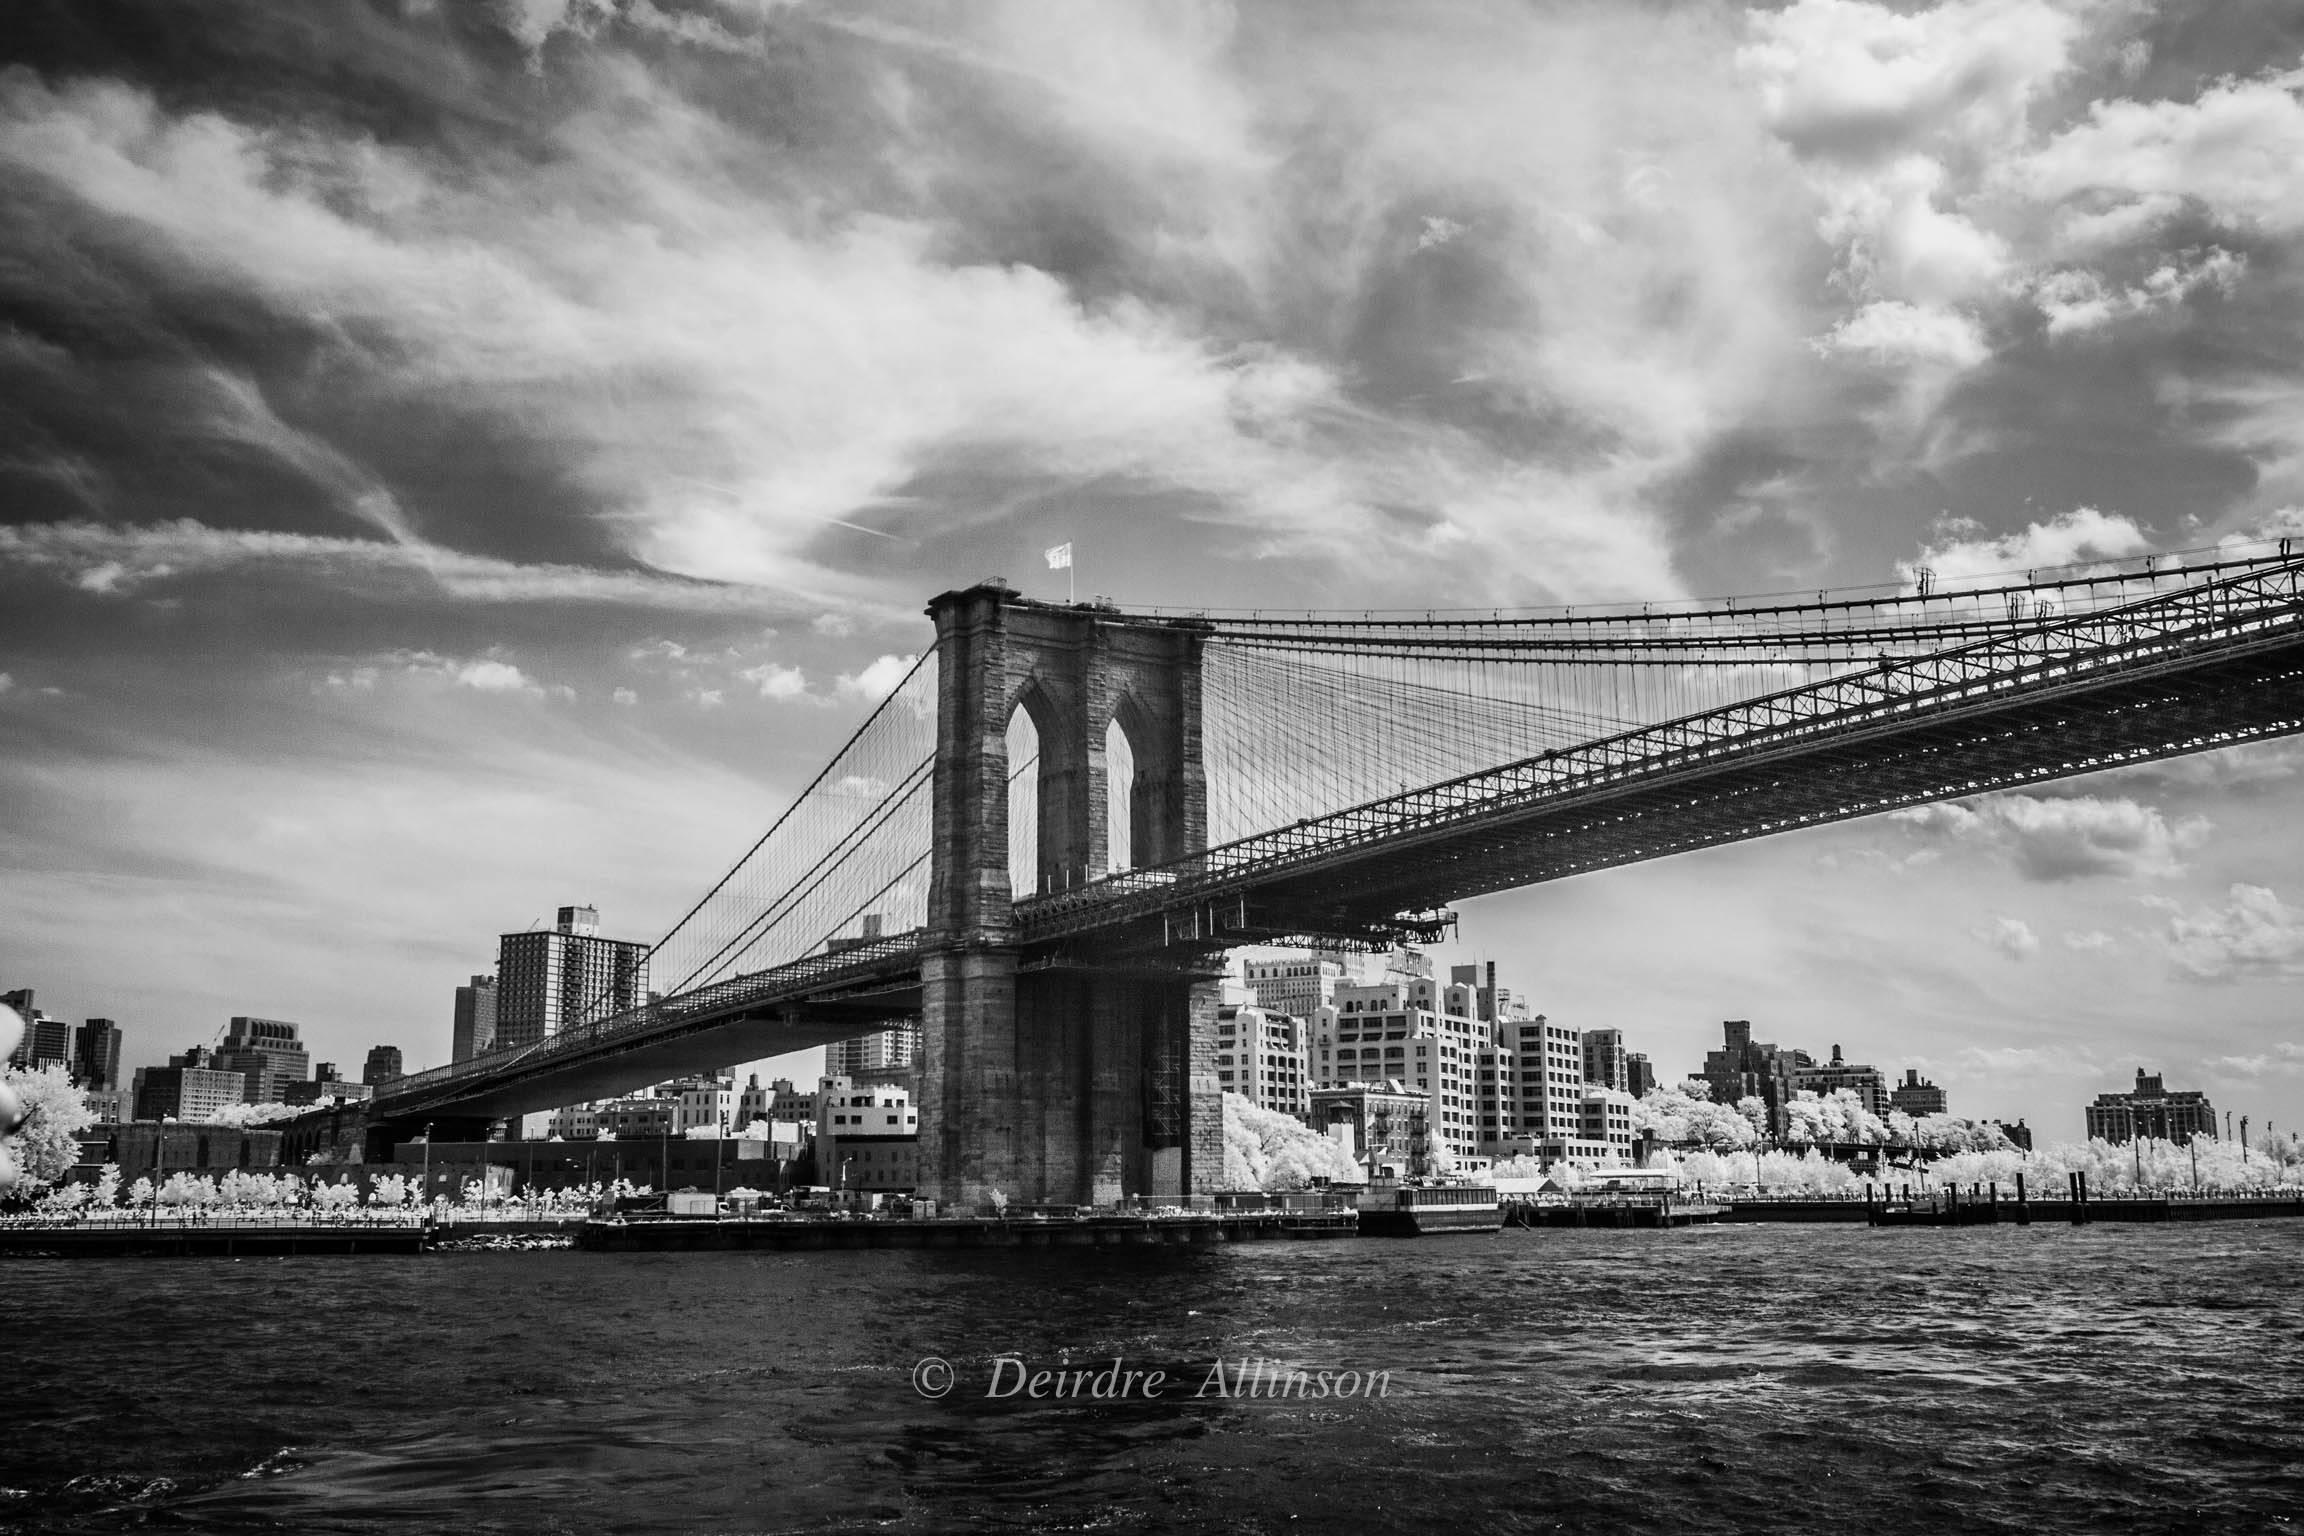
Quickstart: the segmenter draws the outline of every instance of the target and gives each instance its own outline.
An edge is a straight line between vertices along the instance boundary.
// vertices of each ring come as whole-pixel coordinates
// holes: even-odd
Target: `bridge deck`
[[[2148,599],[1931,653],[1853,669],[1825,682],[1650,726],[1315,818],[1181,860],[1015,905],[1017,944],[1040,951],[1076,949],[1108,958],[1176,943],[1193,950],[1287,935],[1364,935],[1403,915],[1466,897],[1810,825],[2304,730],[2304,561],[2211,572],[2210,578]],[[527,1046],[405,1078],[376,1096],[374,1113],[399,1120],[429,1114],[500,1115],[569,1103],[711,1066],[845,1038],[917,1011],[922,932],[916,930],[715,984]]]

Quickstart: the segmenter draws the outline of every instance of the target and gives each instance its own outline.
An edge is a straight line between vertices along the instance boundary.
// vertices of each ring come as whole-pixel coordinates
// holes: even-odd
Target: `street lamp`
[[[836,1189],[837,1203],[844,1205],[845,1181],[847,1168],[854,1159],[852,1154],[841,1159]]]
[[[2248,1141],[2247,1137],[2249,1121],[2249,1117],[2244,1115],[2240,1119],[2240,1140],[2242,1148],[2244,1167],[2248,1161]]]

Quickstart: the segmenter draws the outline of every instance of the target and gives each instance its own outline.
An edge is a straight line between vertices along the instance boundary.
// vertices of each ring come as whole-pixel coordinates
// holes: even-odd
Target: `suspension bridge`
[[[378,1092],[356,1129],[373,1149],[426,1123],[464,1128],[918,1019],[922,1184],[944,1200],[1106,1201],[1211,1189],[1221,1170],[1220,1094],[1214,1072],[1215,981],[1228,947],[1269,943],[1383,944],[1442,933],[1465,898],[1713,845],[2304,730],[2304,563],[2285,543],[1966,582],[1749,599],[1519,611],[1272,614],[1143,611],[1029,600],[994,582],[934,599],[935,641],[799,797],[650,951],[657,1000],[591,1017],[543,1040],[412,1075]]]

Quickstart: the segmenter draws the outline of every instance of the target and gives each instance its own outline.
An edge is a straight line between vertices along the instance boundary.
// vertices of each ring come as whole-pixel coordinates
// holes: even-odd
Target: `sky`
[[[129,1063],[159,1062],[245,1012],[302,1021],[317,1056],[356,1068],[371,1043],[445,1061],[453,987],[493,964],[495,936],[591,901],[611,934],[652,939],[767,825],[928,639],[924,601],[985,576],[1063,597],[1039,551],[1072,541],[1081,596],[1181,607],[1484,606],[1661,599],[1963,576],[2304,530],[2304,15],[2288,0],[1948,0],[1939,4],[854,4],[783,0],[305,0],[297,5],[21,0],[0,61],[0,987],[32,986],[49,1012],[120,1019]],[[1555,1020],[1621,1029],[1670,1076],[1694,1069],[1729,1017],[1769,1040],[1932,1076],[1959,1110],[2079,1135],[2082,1104],[2147,1067],[2238,1112],[2304,1129],[2304,877],[2295,860],[2304,750],[2278,742],[1723,848],[1466,903],[1453,959],[1489,958]]]

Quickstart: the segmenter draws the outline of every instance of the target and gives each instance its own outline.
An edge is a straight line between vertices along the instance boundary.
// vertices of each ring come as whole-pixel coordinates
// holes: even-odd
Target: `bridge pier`
[[[923,962],[924,1014],[920,1087],[922,1178],[945,1203],[972,1210],[990,1203],[995,1189],[1014,1202],[1110,1205],[1129,1195],[1172,1201],[1219,1188],[1222,1166],[1221,1101],[1213,1070],[1218,985],[1211,979],[1150,977],[1085,969],[1016,972],[1013,950],[932,955]]]

